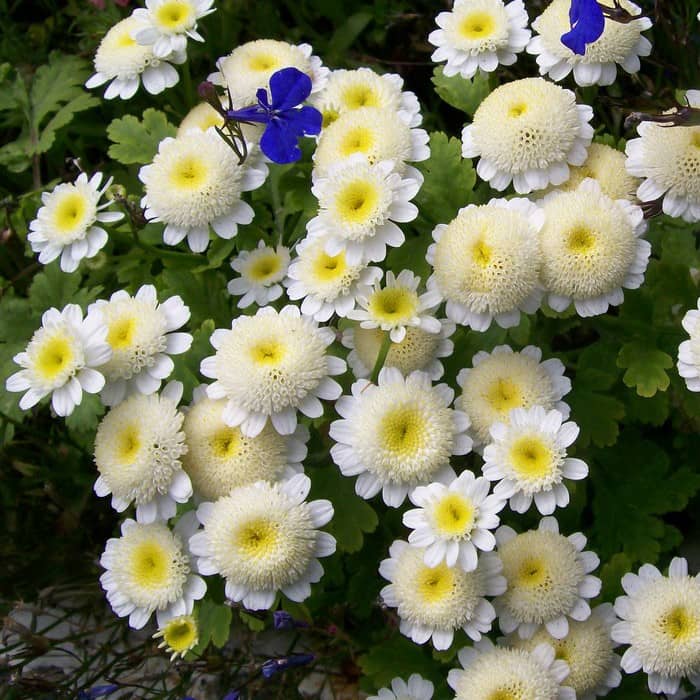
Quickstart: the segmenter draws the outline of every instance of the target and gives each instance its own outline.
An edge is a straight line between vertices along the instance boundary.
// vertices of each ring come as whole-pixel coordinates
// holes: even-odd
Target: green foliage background
[[[27,228],[40,204],[40,193],[76,176],[76,158],[86,171],[105,170],[124,186],[133,205],[141,198],[137,172],[197,100],[194,86],[213,70],[215,60],[245,41],[262,37],[309,43],[330,68],[369,66],[380,72],[399,72],[422,102],[425,126],[431,133],[431,159],[419,165],[426,181],[416,200],[421,216],[404,228],[408,242],[388,255],[387,269],[411,268],[424,279],[430,274],[424,257],[434,225],[448,222],[466,203],[487,201],[491,193],[460,154],[459,132],[485,95],[500,82],[537,73],[533,58],[522,54],[517,64],[485,79],[446,78],[432,65],[426,37],[444,3],[377,0],[225,0],[202,22],[205,45],[191,44],[178,86],[153,98],[141,90],[133,100],[107,102],[82,88],[97,44],[109,27],[128,12],[107,0],[104,11],[80,0],[61,3],[45,0],[32,3],[0,1],[0,129],[3,137],[0,152],[0,380],[16,370],[11,357],[25,347],[46,308],[71,302],[85,305],[118,289],[154,283],[161,297],[179,293],[191,310],[192,351],[176,359],[175,377],[186,384],[186,401],[199,381],[199,360],[210,353],[209,337],[214,327],[227,327],[236,310],[226,290],[229,258],[237,251],[282,234],[287,245],[300,238],[316,204],[310,193],[310,159],[296,166],[273,166],[267,184],[251,195],[256,217],[233,241],[216,240],[203,256],[160,246],[160,227],[152,224],[133,232],[126,223],[117,227],[103,253],[70,275],[39,265],[26,242]],[[648,561],[663,566],[680,551],[699,569],[700,395],[689,392],[675,370],[678,345],[685,337],[679,321],[699,298],[696,227],[658,216],[649,229],[654,252],[641,290],[626,291],[622,307],[592,320],[544,309],[508,331],[494,327],[484,334],[458,329],[454,355],[446,361],[446,379],[454,388],[456,374],[478,352],[505,342],[519,348],[533,343],[564,362],[574,387],[567,400],[582,431],[575,450],[591,467],[590,477],[572,487],[572,505],[557,514],[564,532],[583,531],[602,560],[603,601],[620,594],[620,575]],[[119,521],[106,502],[93,496],[92,439],[103,410],[97,398],[89,396],[66,422],[51,418],[46,404],[28,413],[19,411],[17,394],[0,394],[0,603],[6,613],[17,599],[34,600],[44,587],[66,583],[96,586],[99,553]],[[416,670],[437,682],[437,699],[450,697],[444,679],[466,637],[459,635],[450,651],[438,654],[399,635],[393,616],[376,605],[382,582],[376,571],[392,540],[404,535],[399,514],[377,501],[364,502],[329,460],[328,412],[316,422],[306,468],[313,482],[312,496],[331,498],[337,511],[329,530],[337,537],[339,553],[323,563],[327,574],[304,606],[288,605],[293,615],[315,621],[308,633],[325,658],[368,691]],[[622,73],[610,89],[576,88],[579,99],[594,106],[599,139],[624,149],[624,115],[633,110],[657,111],[670,106],[676,88],[698,88],[699,35],[690,31],[700,2],[657,2],[652,55],[635,77]],[[200,608],[203,653],[211,638],[207,662],[226,641],[232,610],[223,604],[223,591]],[[626,678],[612,698],[646,698],[645,677]],[[255,632],[271,624],[269,618],[233,611],[233,623]],[[511,513],[504,520],[520,530],[537,523],[535,515],[513,518]],[[271,687],[292,697],[293,681],[278,680]],[[468,455],[455,463],[478,470],[478,458]],[[541,10],[542,2],[527,2],[531,18]]]

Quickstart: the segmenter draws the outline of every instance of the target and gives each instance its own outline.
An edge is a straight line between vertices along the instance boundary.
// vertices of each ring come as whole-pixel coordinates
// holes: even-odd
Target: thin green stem
[[[392,343],[389,332],[385,332],[384,335],[377,358],[370,377],[370,381],[376,384],[378,379],[378,375],[384,364]]]

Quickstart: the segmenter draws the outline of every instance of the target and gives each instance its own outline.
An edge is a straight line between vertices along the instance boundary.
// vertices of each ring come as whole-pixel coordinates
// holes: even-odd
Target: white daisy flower
[[[281,297],[290,261],[289,248],[279,245],[274,248],[265,245],[264,241],[260,240],[256,249],[241,251],[231,262],[231,268],[241,276],[228,281],[227,289],[231,295],[243,295],[237,304],[238,308],[245,308],[254,303],[259,306],[264,306]]]
[[[224,119],[221,114],[214,109],[208,102],[202,102],[193,107],[185,116],[180,123],[176,136],[179,137],[191,130],[196,129],[202,131],[206,131],[213,127],[217,127],[221,128],[224,124]]]
[[[524,640],[512,634],[507,640],[508,646],[531,651],[543,643],[549,644],[555,651],[556,658],[565,661],[571,671],[565,682],[576,692],[577,700],[590,700],[607,695],[611,689],[618,687],[621,681],[620,658],[612,651],[616,645],[611,638],[611,628],[618,620],[612,605],[608,602],[593,608],[590,618],[582,622],[570,621],[568,634],[562,639],[553,638],[545,628],[540,628],[530,640]]]
[[[430,32],[427,41],[439,48],[430,56],[434,62],[447,61],[442,72],[449,77],[459,75],[470,80],[477,72],[488,73],[495,71],[498,65],[513,65],[517,59],[516,54],[524,50],[530,39],[531,33],[528,27],[528,16],[522,0],[514,0],[505,6],[503,0],[455,0],[452,11],[438,13],[435,23],[441,28]]]
[[[340,115],[364,107],[376,107],[395,112],[399,118],[411,127],[419,126],[422,120],[418,99],[413,92],[403,90],[404,80],[397,74],[379,74],[367,67],[362,67],[352,70],[332,70],[325,88],[312,99],[312,104],[323,114],[325,127]]]
[[[100,583],[115,614],[120,617],[128,616],[130,628],[142,629],[155,611],[158,625],[162,627],[171,619],[192,613],[194,601],[204,598],[207,588],[204,581],[195,571],[188,546],[188,540],[199,524],[191,511],[182,516],[172,532],[164,522],[140,523],[128,518],[121,524],[121,537],[108,539],[99,564],[107,570],[100,576]]]
[[[343,163],[356,154],[360,154],[371,163],[379,163],[383,161],[393,161],[395,170],[399,175],[422,182],[423,178],[419,171],[406,163],[427,160],[430,156],[428,132],[423,129],[409,127],[398,115],[396,111],[377,107],[362,107],[340,115],[337,119],[323,128],[313,157],[316,177],[325,176],[328,169]]]
[[[364,379],[352,384],[350,396],[342,396],[336,403],[336,410],[342,418],[331,423],[329,434],[336,443],[331,449],[331,456],[345,476],[358,476],[354,490],[364,499],[373,498],[381,489],[384,502],[391,507],[399,507],[413,487],[430,483],[448,466],[451,455],[463,455],[470,451],[472,442],[465,434],[469,423],[467,415],[449,408],[455,392],[445,384],[432,386],[429,376],[422,372],[412,372],[405,379],[397,368],[384,367],[379,373],[377,386]]]
[[[294,67],[309,76],[312,81],[312,95],[325,87],[330,70],[323,66],[321,59],[312,54],[312,47],[308,44],[295,45],[282,41],[267,39],[261,39],[242,44],[234,49],[228,56],[220,58],[217,62],[218,70],[208,76],[208,80],[217,85],[227,88],[230,95],[232,108],[237,109],[256,104],[257,100],[256,93],[259,88],[269,88],[269,79],[275,72],[288,67]]]
[[[94,456],[99,476],[94,485],[95,493],[101,497],[111,495],[112,508],[121,513],[133,502],[136,506],[136,518],[138,522],[150,523],[157,519],[166,520],[175,516],[178,503],[186,503],[193,494],[192,484],[180,460],[186,451],[185,434],[181,431],[184,416],[176,409],[184,388],[180,382],[170,382],[161,394],[133,395],[111,409],[99,424],[96,435]]]
[[[175,365],[169,355],[185,353],[190,347],[193,339],[190,333],[174,332],[190,319],[190,311],[179,296],[171,296],[159,305],[155,286],[143,284],[132,298],[124,289],[111,294],[109,301],[99,300],[90,305],[87,312],[100,317],[108,329],[107,341],[112,351],[112,356],[102,369],[107,381],[100,397],[105,406],[113,406],[132,393],[151,394],[158,390],[162,381],[172,373]]]
[[[319,213],[307,223],[307,231],[310,237],[325,239],[325,251],[332,256],[344,251],[350,264],[356,265],[362,262],[379,262],[385,259],[387,246],[398,247],[404,243],[405,236],[396,222],[403,223],[413,221],[419,213],[417,207],[409,201],[416,195],[422,184],[422,179],[402,178],[394,169],[394,161],[369,162],[362,154],[355,154],[335,167],[324,169],[321,174],[315,174],[312,192],[319,201]]]
[[[375,281],[367,295],[358,294],[357,303],[360,308],[348,312],[347,317],[359,321],[361,328],[370,329],[378,328],[389,333],[391,342],[400,343],[405,338],[407,327],[417,327],[427,332],[437,334],[441,332],[442,326],[439,320],[433,315],[440,302],[439,293],[430,290],[419,296],[417,290],[421,280],[409,270],[402,270],[397,277],[389,269],[386,273],[384,288],[379,280]]]
[[[461,628],[473,640],[477,641],[490,630],[496,615],[493,605],[484,598],[505,592],[506,583],[501,573],[501,563],[496,555],[489,553],[482,554],[477,568],[469,572],[442,563],[435,567],[428,567],[424,562],[424,549],[409,545],[406,541],[395,540],[389,550],[390,558],[382,560],[379,567],[380,576],[391,582],[379,591],[385,605],[396,608],[400,619],[400,631],[417,644],[422,644],[431,639],[436,650],[448,649],[453,641],[455,631]]]
[[[477,447],[491,442],[490,427],[496,423],[509,424],[509,415],[512,409],[541,406],[546,410],[556,409],[564,420],[570,415],[570,408],[562,399],[571,389],[571,381],[564,375],[565,367],[560,360],[552,358],[542,362],[542,351],[534,346],[528,346],[516,353],[506,344],[494,348],[491,353],[480,351],[472,359],[473,368],[464,368],[458,374],[457,381],[462,390],[461,396],[457,399],[456,406],[471,418],[470,433]]]
[[[289,267],[287,286],[287,294],[292,301],[302,299],[301,312],[320,322],[328,321],[334,314],[344,317],[355,308],[356,296],[368,294],[372,285],[382,277],[382,269],[369,265],[361,258],[352,264],[347,253],[343,248],[331,256],[327,251],[327,239],[310,236],[299,243],[296,248],[297,256]]]
[[[572,72],[576,83],[581,86],[600,85],[605,86],[613,84],[617,76],[618,63],[627,73],[637,73],[640,68],[640,57],[650,56],[652,47],[651,42],[640,34],[652,26],[650,17],[642,17],[623,23],[605,17],[604,29],[598,40],[586,44],[584,56],[576,54],[561,41],[561,37],[571,29],[569,10],[571,4],[569,0],[554,0],[532,23],[532,27],[537,33],[527,47],[528,53],[536,55],[540,74],[559,82]],[[632,15],[641,15],[641,8],[628,0],[624,0],[618,4]],[[614,6],[613,0],[601,0],[600,5],[610,8]]]
[[[404,376],[418,370],[427,373],[434,382],[440,379],[445,372],[440,358],[450,357],[454,350],[454,343],[449,339],[456,329],[455,324],[445,319],[439,319],[441,326],[441,333],[429,333],[416,326],[406,327],[406,335],[400,343],[391,343],[383,366],[398,368]],[[343,345],[351,350],[348,356],[348,363],[357,379],[369,377],[380,353],[385,334],[380,328],[368,329],[355,326],[344,330],[341,340]]]
[[[272,482],[290,478],[303,470],[302,463],[306,457],[309,432],[305,426],[298,425],[294,433],[283,437],[268,424],[254,439],[244,436],[239,427],[228,426],[223,420],[222,415],[227,403],[224,399],[215,400],[207,398],[204,385],[195,390],[195,403],[187,410],[183,425],[187,450],[182,459],[183,467],[191,478],[196,496],[203,500],[214,501],[229,494],[233,488],[263,480]]]
[[[629,140],[626,145],[627,167],[629,173],[644,180],[637,190],[637,196],[641,202],[653,202],[662,198],[663,212],[673,217],[680,217],[689,222],[700,222],[700,126],[666,126],[643,120],[637,127],[639,138]],[[700,108],[700,90],[691,90],[685,94],[690,107]]]
[[[211,503],[202,503],[197,510],[197,517],[205,528],[190,539],[192,551],[200,557],[198,561],[199,571],[205,575],[220,574],[225,580],[225,591],[228,598],[252,610],[271,608],[278,590],[294,602],[301,602],[311,595],[310,583],[318,583],[324,572],[317,558],[332,555],[336,548],[335,538],[317,529],[328,523],[333,515],[333,507],[329,500],[305,501],[312,483],[306,475],[299,474],[284,483],[261,482],[236,488],[229,495]]]
[[[12,360],[23,368],[6,379],[6,390],[13,392],[26,392],[19,401],[20,409],[27,410],[52,393],[51,405],[56,414],[63,417],[71,414],[75,406],[81,403],[83,391],[94,393],[101,391],[105,383],[105,364],[110,359],[111,351],[107,342],[107,329],[97,316],[90,313],[83,320],[83,312],[77,304],[68,304],[62,311],[52,307],[42,314],[42,325],[33,335],[25,351],[15,355]]]
[[[425,548],[424,563],[428,566],[436,566],[444,561],[450,567],[457,565],[464,571],[473,571],[477,566],[477,550],[490,551],[495,547],[496,541],[491,531],[498,527],[500,521],[497,513],[503,509],[506,501],[489,493],[490,484],[484,476],[476,478],[472,472],[466,470],[457,477],[454,473],[442,483],[436,481],[426,486],[420,486],[409,493],[409,499],[417,508],[406,511],[403,517],[404,526],[413,529],[408,538],[410,544]]]
[[[122,20],[112,27],[103,38],[97,49],[94,59],[95,72],[85,83],[86,88],[94,88],[109,82],[104,94],[105,99],[112,99],[118,96],[122,99],[130,99],[136,92],[141,82],[149,94],[157,94],[177,83],[180,77],[172,64],[183,64],[186,59],[185,51],[175,52],[161,59],[155,56],[152,46],[144,46],[137,43],[132,35],[148,26],[142,20],[132,15]]]
[[[36,218],[30,223],[27,238],[31,245],[33,251],[39,253],[39,262],[46,265],[60,256],[60,267],[65,272],[75,272],[81,259],[94,257],[104,246],[108,238],[107,232],[95,223],[112,223],[122,219],[125,215],[119,212],[103,211],[111,202],[98,203],[112,182],[112,178],[108,178],[101,188],[103,174],[98,172],[89,179],[85,173],[81,173],[73,183],[63,183],[56,186],[51,193],[42,193],[42,207],[38,210]]]
[[[687,388],[691,391],[696,392],[700,391],[700,299],[698,299],[698,310],[692,309],[685,314],[682,320],[682,325],[685,331],[689,334],[690,338],[682,342],[679,347],[677,367],[679,375],[684,378]]]
[[[686,559],[672,558],[667,577],[662,576],[659,570],[651,564],[644,564],[637,574],[628,573],[622,577],[622,586],[627,595],[618,597],[615,602],[615,611],[622,620],[612,628],[612,638],[619,643],[630,645],[622,657],[621,666],[626,673],[637,673],[641,668],[648,676],[648,685],[651,692],[672,695],[678,692],[681,680],[686,677],[696,688],[700,687],[700,580],[698,576],[690,576]]]
[[[178,657],[184,658],[188,651],[192,650],[199,643],[199,630],[196,619],[191,615],[181,615],[170,620],[162,626],[159,629],[153,636],[154,639],[162,639],[157,648],[165,648],[166,652],[170,654],[170,661],[172,662]]]
[[[483,100],[474,115],[472,124],[465,126],[462,132],[462,155],[469,158],[480,157],[476,170],[479,176],[497,190],[504,190],[512,181],[516,192],[521,194],[565,182],[569,176],[569,165],[580,165],[585,162],[594,131],[589,122],[593,116],[593,109],[587,105],[577,105],[574,93],[541,78],[525,78],[500,85]]]
[[[134,32],[132,37],[141,45],[148,46],[152,45],[154,57],[162,59],[174,52],[185,52],[188,38],[201,42],[205,41],[197,31],[197,21],[203,17],[215,11],[212,7],[214,0],[145,0],[145,8],[134,9],[132,16],[142,20],[145,26]]]
[[[493,320],[504,329],[518,325],[521,312],[533,314],[539,307],[543,294],[539,281],[541,254],[538,233],[544,224],[544,214],[535,204],[523,198],[493,199],[484,205],[470,205],[460,210],[456,218],[448,224],[439,224],[433,231],[434,243],[429,246],[426,259],[435,269],[427,284],[429,289],[437,291],[446,301],[446,314],[451,320],[479,331],[487,331]]]
[[[569,618],[580,622],[589,618],[591,610],[587,600],[598,595],[601,587],[600,579],[589,574],[599,565],[599,558],[595,553],[583,550],[587,538],[580,532],[566,537],[560,534],[557,521],[552,517],[543,517],[537,529],[518,534],[508,526],[501,526],[495,533],[498,546],[498,554],[503,564],[503,573],[508,583],[507,591],[494,602],[502,631],[507,634],[517,630],[521,638],[530,638],[542,624],[556,640],[565,637],[569,631]]]
[[[541,515],[550,515],[558,507],[565,507],[569,502],[569,494],[563,479],[581,480],[588,475],[588,466],[580,459],[568,457],[566,448],[573,444],[579,433],[579,428],[573,421],[563,423],[563,415],[554,409],[548,411],[538,405],[527,408],[514,408],[509,414],[508,423],[494,423],[490,429],[492,440],[485,448],[483,454],[485,463],[481,469],[488,480],[500,482],[494,487],[494,495],[509,500],[510,507],[516,512],[525,513],[534,501]]]
[[[556,659],[553,647],[542,643],[531,652],[494,646],[488,638],[484,638],[472,647],[463,648],[458,655],[462,668],[449,670],[447,682],[456,693],[455,700],[503,700],[520,697],[536,700],[576,700],[576,692],[570,687],[561,685],[569,676],[569,667],[564,660]]]
[[[415,673],[410,675],[407,682],[398,677],[391,680],[391,690],[387,688],[383,688],[379,690],[377,695],[370,696],[367,700],[432,700],[434,689],[433,683],[423,678],[419,674]]]
[[[613,200],[603,193],[595,180],[587,179],[573,192],[551,192],[540,202],[546,218],[540,233],[542,256],[541,281],[547,293],[548,304],[556,311],[564,311],[573,303],[579,316],[585,317],[603,314],[609,307],[621,304],[624,299],[623,288],[635,289],[642,285],[651,250],[651,243],[641,238],[647,228],[641,208],[625,199]]]
[[[293,434],[297,425],[297,409],[310,418],[319,418],[323,413],[323,407],[319,399],[336,400],[343,390],[330,376],[343,374],[346,370],[346,361],[328,354],[326,349],[335,341],[335,331],[329,327],[320,327],[311,319],[302,315],[297,307],[288,304],[279,312],[271,307],[260,308],[254,316],[240,316],[232,321],[231,330],[217,329],[210,338],[217,354],[203,359],[200,370],[202,375],[217,380],[206,389],[211,399],[228,399],[222,420],[231,426],[239,426],[246,437],[254,437],[262,431],[269,418],[276,431],[283,435]]]
[[[192,252],[205,251],[209,243],[210,226],[220,238],[229,239],[236,235],[238,224],[248,224],[253,220],[254,212],[251,206],[241,199],[242,192],[259,188],[266,179],[268,170],[257,147],[241,165],[235,153],[216,132],[191,130],[177,138],[167,137],[161,141],[152,163],[140,168],[139,179],[144,183],[145,191],[141,204],[149,221],[166,223],[162,238],[167,245],[176,245],[186,237]]]

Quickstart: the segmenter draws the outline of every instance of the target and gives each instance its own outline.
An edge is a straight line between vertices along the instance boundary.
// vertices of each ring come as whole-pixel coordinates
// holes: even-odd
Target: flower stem
[[[377,358],[370,377],[370,382],[376,384],[378,379],[378,375],[384,364],[392,343],[389,332],[385,332],[379,351]]]

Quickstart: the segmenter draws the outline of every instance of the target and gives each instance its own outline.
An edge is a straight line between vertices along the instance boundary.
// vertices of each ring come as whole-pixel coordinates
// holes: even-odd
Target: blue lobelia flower
[[[243,122],[266,124],[260,143],[261,150],[272,161],[278,163],[289,163],[299,160],[301,153],[298,143],[299,137],[321,133],[322,116],[319,110],[309,106],[298,107],[309,96],[312,86],[310,77],[292,66],[275,72],[270,79],[270,98],[264,88],[258,89],[256,93],[258,104],[238,110],[224,110],[224,115],[227,119]]]
[[[576,54],[585,55],[586,45],[592,43],[598,39],[604,31],[605,21],[603,10],[596,0],[572,0],[569,13],[569,18],[572,29],[561,36],[561,42]]]

